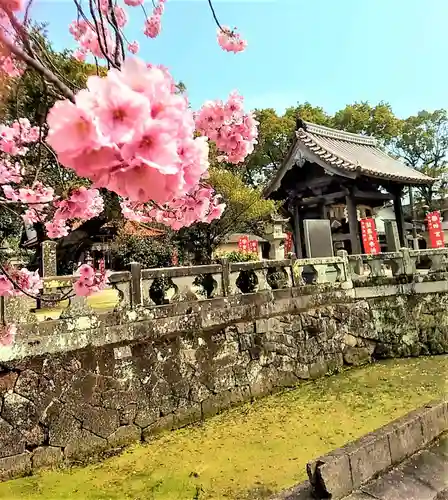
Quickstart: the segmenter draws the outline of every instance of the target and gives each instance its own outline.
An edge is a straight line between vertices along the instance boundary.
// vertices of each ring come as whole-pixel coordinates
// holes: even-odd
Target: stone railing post
[[[230,282],[230,264],[228,259],[226,258],[221,258],[220,261],[222,268],[222,290],[223,296],[228,296],[229,294]]]
[[[400,249],[400,253],[402,254],[403,262],[403,270],[406,276],[407,275],[413,275],[415,272],[415,266],[410,254],[410,249],[406,247],[404,247]]]
[[[352,288],[353,286],[353,274],[348,258],[348,252],[345,250],[338,250],[337,253],[337,257],[339,257],[344,260],[343,261],[342,266],[344,275],[343,286],[345,288]]]
[[[142,268],[140,263],[136,262],[131,262],[129,266],[131,274],[131,280],[130,284],[131,288],[131,308],[142,304]]]
[[[293,252],[289,252],[287,256],[291,263],[290,268],[290,272],[292,287],[295,287],[296,285],[296,279],[294,273],[294,264],[297,259],[295,253]]]

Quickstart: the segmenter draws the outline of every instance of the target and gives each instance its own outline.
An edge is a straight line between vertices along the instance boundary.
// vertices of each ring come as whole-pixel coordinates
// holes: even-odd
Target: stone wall
[[[225,408],[306,380],[334,373],[345,365],[358,365],[374,358],[448,353],[448,296],[446,279],[430,282],[372,286],[353,288],[306,286],[177,304],[90,317],[86,313],[74,322],[72,318],[22,326],[15,347],[2,353],[0,364],[0,477],[4,479],[26,473],[40,467],[82,460],[142,440],[149,440],[162,429],[173,429],[215,414]]]

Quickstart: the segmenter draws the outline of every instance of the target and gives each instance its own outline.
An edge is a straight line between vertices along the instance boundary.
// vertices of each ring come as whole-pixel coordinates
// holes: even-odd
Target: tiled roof
[[[281,180],[288,170],[294,166],[299,154],[305,159],[318,164],[336,174],[352,177],[359,175],[408,184],[430,184],[437,180],[409,167],[382,151],[375,138],[341,131],[303,121],[299,121],[301,125],[296,132],[296,139],[282,165],[264,192],[266,196],[275,191],[280,187]]]
[[[436,180],[409,167],[388,155],[378,147],[376,139],[371,137],[354,134],[304,122],[306,128],[298,128],[296,135],[298,141],[327,164],[343,170],[352,171],[358,171],[367,176],[376,177],[395,181],[428,184]]]

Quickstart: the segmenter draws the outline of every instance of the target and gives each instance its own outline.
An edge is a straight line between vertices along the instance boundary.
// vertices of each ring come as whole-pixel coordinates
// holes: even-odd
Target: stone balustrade
[[[334,258],[269,260],[259,262],[231,263],[225,260],[212,265],[143,270],[139,263],[132,263],[128,271],[110,273],[108,290],[89,298],[75,296],[72,286],[77,277],[44,275],[45,288],[38,300],[26,296],[2,298],[1,312],[4,323],[17,323],[17,331],[13,342],[0,348],[0,480],[29,473],[40,468],[91,458],[141,440],[151,440],[159,431],[177,428],[203,419],[233,405],[349,367],[369,362],[373,359],[443,354],[448,352],[448,274],[446,270],[447,250],[405,251],[371,256],[348,256],[344,251]],[[48,289],[65,300],[56,303],[48,298]]]
[[[336,257],[303,259],[295,259],[292,254],[290,259],[235,263],[222,259],[219,263],[207,265],[148,269],[144,270],[139,263],[131,263],[128,271],[110,273],[108,288],[116,292],[116,302],[112,308],[117,311],[134,309],[139,307],[149,308],[182,302],[202,301],[214,298],[233,296],[297,287],[328,286],[347,288],[379,284],[409,283],[445,279],[448,272],[448,249],[411,250],[404,247],[401,251],[367,255],[349,255],[341,250]],[[60,318],[72,318],[92,312],[86,298],[75,296],[72,283],[79,277],[74,276],[47,276],[43,278],[44,288],[38,300],[27,296],[2,298],[1,314],[4,323],[32,323],[36,321],[35,313],[39,308],[48,309],[55,308],[63,309]]]

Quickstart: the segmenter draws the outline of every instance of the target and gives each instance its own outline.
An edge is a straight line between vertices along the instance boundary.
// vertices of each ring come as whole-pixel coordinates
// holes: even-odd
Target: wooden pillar
[[[298,201],[295,199],[293,208],[294,216],[293,214],[294,230],[294,245],[296,257],[299,259],[303,259],[302,247],[301,228],[301,224],[299,208]]]
[[[400,243],[402,247],[408,247],[407,242],[405,230],[404,216],[403,212],[402,203],[402,188],[400,188],[395,190],[394,195],[394,210],[398,231],[399,235]]]
[[[359,232],[357,216],[356,205],[353,197],[351,193],[346,196],[346,204],[347,210],[350,235],[351,246],[352,250],[352,254],[362,254]]]

